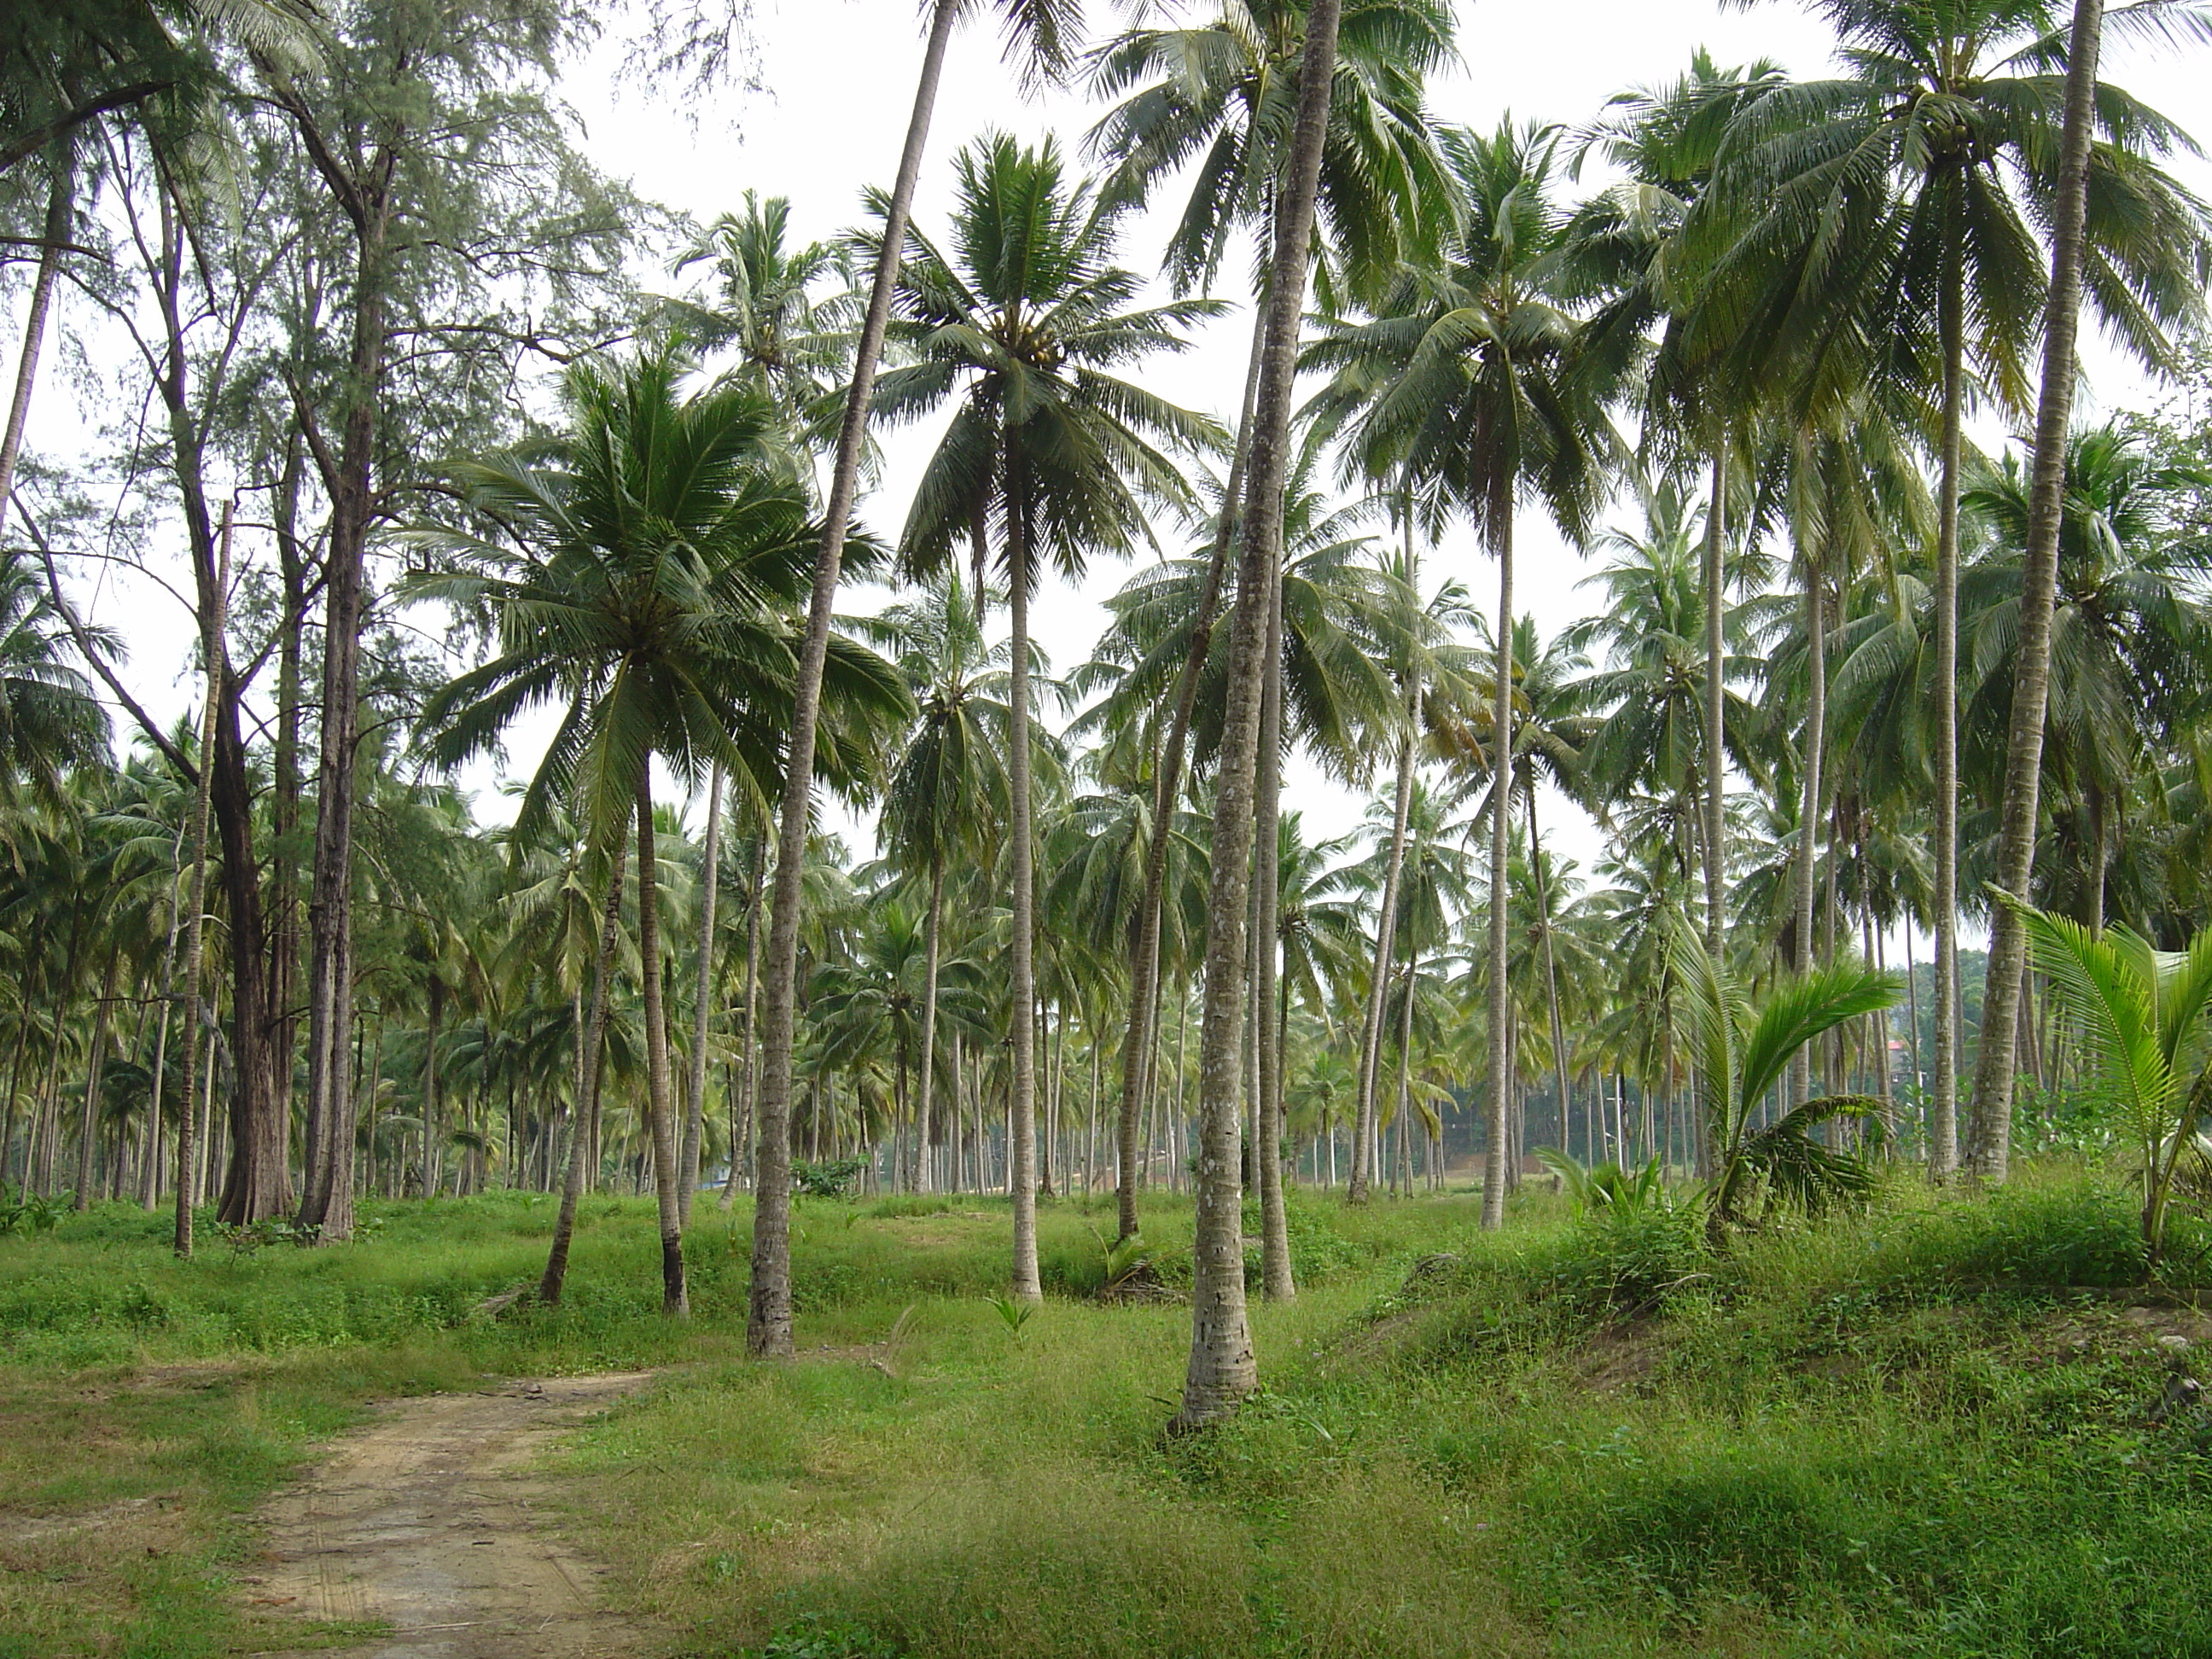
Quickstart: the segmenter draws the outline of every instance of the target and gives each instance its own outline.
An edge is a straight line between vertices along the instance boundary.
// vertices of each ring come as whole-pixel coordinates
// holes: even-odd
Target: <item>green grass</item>
[[[1869,1214],[1775,1231],[1715,1255],[1694,1225],[1577,1224],[1545,1192],[1525,1194],[1506,1232],[1481,1235],[1471,1195],[1349,1210],[1315,1195],[1293,1204],[1300,1300],[1253,1311],[1266,1391],[1233,1425],[1189,1440],[1164,1438],[1188,1340],[1186,1309],[1091,1302],[1110,1203],[1046,1205],[1041,1231],[1048,1304],[1016,1332],[988,1304],[1006,1273],[1006,1206],[975,1199],[801,1203],[794,1227],[801,1364],[760,1367],[740,1357],[748,1226],[705,1209],[691,1242],[696,1319],[662,1322],[649,1206],[588,1201],[567,1306],[484,1317],[478,1304],[535,1273],[551,1208],[516,1196],[380,1208],[368,1242],[323,1252],[280,1247],[170,1262],[156,1222],[115,1209],[0,1252],[0,1654],[224,1655],[271,1644],[240,1589],[255,1547],[242,1515],[368,1398],[510,1374],[668,1365],[660,1385],[580,1435],[556,1460],[578,1495],[568,1522],[616,1568],[610,1592],[663,1623],[672,1656],[1073,1656],[2212,1654],[2200,1542],[2212,1526],[2212,1425],[2151,1418],[2174,1360],[2158,1338],[2212,1329],[2179,1302],[2207,1274],[2201,1226],[2184,1227],[2160,1296],[2145,1296],[2129,1193],[2080,1171],[2050,1170],[1990,1200],[1939,1201],[1902,1180]],[[1145,1217],[1169,1282],[1187,1273],[1189,1206],[1162,1200]],[[25,1516],[107,1516],[96,1529],[21,1538]]]

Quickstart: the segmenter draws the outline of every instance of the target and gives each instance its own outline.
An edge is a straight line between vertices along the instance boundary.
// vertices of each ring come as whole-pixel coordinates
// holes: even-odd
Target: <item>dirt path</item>
[[[246,1591],[257,1607],[326,1621],[386,1620],[392,1633],[352,1647],[315,1650],[315,1659],[599,1659],[638,1652],[646,1632],[597,1608],[594,1587],[600,1571],[538,1523],[535,1510],[550,1486],[525,1472],[556,1431],[574,1427],[609,1403],[644,1386],[650,1373],[629,1373],[512,1384],[483,1394],[436,1395],[390,1403],[307,1480],[264,1507],[270,1555]]]

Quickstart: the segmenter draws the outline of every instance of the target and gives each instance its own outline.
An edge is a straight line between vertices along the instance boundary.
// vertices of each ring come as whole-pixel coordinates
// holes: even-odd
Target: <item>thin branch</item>
[[[98,652],[79,617],[61,590],[51,543],[39,528],[28,506],[18,491],[11,495],[16,510],[41,555],[51,598],[82,655],[185,781],[197,787],[198,771],[125,686],[104,657]]]

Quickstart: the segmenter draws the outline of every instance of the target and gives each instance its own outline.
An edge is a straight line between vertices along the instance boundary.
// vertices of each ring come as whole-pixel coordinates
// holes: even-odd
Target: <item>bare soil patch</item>
[[[599,1607],[595,1589],[603,1572],[544,1523],[553,1484],[530,1469],[551,1437],[647,1383],[652,1374],[639,1371],[509,1384],[485,1393],[435,1395],[388,1403],[307,1480],[264,1506],[269,1551],[244,1589],[257,1612],[336,1623],[384,1622],[390,1632],[350,1648],[315,1650],[320,1659],[610,1659],[642,1650],[653,1632]],[[288,1649],[264,1659],[295,1659]]]

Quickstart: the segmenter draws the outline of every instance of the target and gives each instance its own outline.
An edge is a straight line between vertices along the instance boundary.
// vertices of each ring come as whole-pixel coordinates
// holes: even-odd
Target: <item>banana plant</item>
[[[1778,978],[1759,998],[1747,995],[1687,925],[1677,925],[1671,957],[1693,1033],[1693,1063],[1711,1123],[1714,1175],[1708,1190],[1709,1227],[1716,1240],[1778,1206],[1813,1215],[1866,1197],[1876,1184],[1873,1168],[1856,1153],[1821,1144],[1810,1132],[1826,1123],[1852,1120],[1871,1128],[1880,1124],[1881,1101],[1871,1096],[1839,1093],[1804,1101],[1763,1127],[1755,1123],[1760,1107],[1807,1043],[1851,1019],[1888,1010],[1904,994],[1900,977],[1848,961]]]
[[[2124,925],[2097,930],[1998,895],[2024,921],[2034,965],[2049,978],[2063,1011],[2081,1033],[2092,1072],[2091,1098],[2133,1132],[2142,1152],[2143,1193],[2142,1227],[2150,1267],[2154,1272],[2163,1245],[2169,1199],[2185,1158],[2211,1156],[2197,1127],[2212,1109],[2212,929],[2201,929],[2186,951],[2165,951]]]

